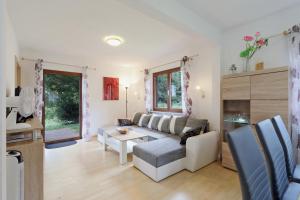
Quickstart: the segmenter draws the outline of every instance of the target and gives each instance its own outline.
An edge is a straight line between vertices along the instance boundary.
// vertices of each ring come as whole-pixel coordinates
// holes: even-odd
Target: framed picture
[[[107,77],[103,77],[103,100],[119,100],[119,78]]]

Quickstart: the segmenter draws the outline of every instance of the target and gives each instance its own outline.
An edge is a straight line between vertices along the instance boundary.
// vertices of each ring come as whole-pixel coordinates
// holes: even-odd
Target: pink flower
[[[259,40],[258,39],[257,43],[260,47],[261,46],[265,45],[265,40],[263,38]]]
[[[244,41],[252,41],[254,38],[251,36],[244,36]]]
[[[255,35],[257,37],[259,37],[261,35],[260,32],[256,32]]]

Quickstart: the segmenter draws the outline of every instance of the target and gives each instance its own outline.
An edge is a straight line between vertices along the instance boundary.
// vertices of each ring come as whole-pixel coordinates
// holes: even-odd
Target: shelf
[[[224,120],[224,122],[232,123],[241,124],[249,125],[251,123],[247,122],[243,122],[235,120]]]

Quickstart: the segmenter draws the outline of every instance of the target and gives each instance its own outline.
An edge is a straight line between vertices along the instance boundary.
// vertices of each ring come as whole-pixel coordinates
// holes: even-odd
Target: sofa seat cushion
[[[162,138],[167,137],[167,134],[154,130],[141,127],[133,126],[135,127],[132,127],[133,130],[137,132],[142,133],[149,136],[153,138],[159,139]]]
[[[186,155],[186,150],[185,146],[180,145],[178,137],[168,137],[160,139],[149,142],[139,144],[133,147],[133,153],[134,155],[148,163],[157,168],[177,160],[180,159],[184,158]]]

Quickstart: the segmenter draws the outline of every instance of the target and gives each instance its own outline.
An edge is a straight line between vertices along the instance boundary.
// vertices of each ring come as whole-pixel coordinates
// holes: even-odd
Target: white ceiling
[[[112,64],[119,65],[143,65],[172,52],[187,47],[198,45],[206,39],[191,32],[188,28],[182,29],[176,27],[169,17],[168,20],[161,20],[157,17],[151,16],[147,10],[154,9],[144,0],[134,0],[136,3],[145,4],[144,9],[140,9],[132,4],[125,3],[125,0],[29,0],[23,1],[17,0],[8,0],[9,13],[12,20],[20,47],[23,52],[30,50],[47,52],[51,52],[55,55],[64,55],[106,60]],[[190,13],[195,13],[194,17],[201,17],[190,22],[189,26],[197,26],[198,19],[203,19],[220,29],[227,29],[260,18],[298,3],[300,0],[228,0],[224,1],[216,0],[169,0],[164,3],[164,7],[160,6],[160,11],[163,16],[171,13],[163,13],[165,8],[169,11],[175,9],[176,16],[183,16],[181,12],[176,12],[176,8],[180,8],[184,6]],[[125,40],[125,44],[117,48],[110,47],[102,41],[104,37],[112,34],[121,35]],[[159,0],[151,0],[159,5]],[[175,7],[175,3],[180,6]]]
[[[122,64],[126,65],[135,64],[143,64],[165,54],[192,44],[196,41],[188,35],[149,17],[132,8],[113,0],[53,0],[49,1],[33,0],[20,1],[18,0],[8,0],[9,13],[13,23],[20,47],[22,50],[30,49],[58,54],[73,56],[81,56],[93,58],[112,60],[115,64]],[[113,34],[120,35],[125,39],[125,43],[121,46],[116,48],[109,46],[102,41],[104,37]]]
[[[292,6],[300,3],[300,0],[175,0],[180,3],[187,8],[193,11],[206,20],[222,29],[228,29],[232,27],[240,25],[256,20]]]

